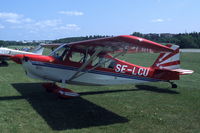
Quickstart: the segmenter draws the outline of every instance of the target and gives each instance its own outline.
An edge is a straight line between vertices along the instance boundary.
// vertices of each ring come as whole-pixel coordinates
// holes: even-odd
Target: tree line
[[[0,47],[4,47],[15,46],[35,46],[39,44],[40,43],[34,42],[29,42],[23,43],[25,42],[11,41],[6,41],[0,40]]]
[[[154,41],[160,43],[170,43],[175,44],[180,46],[180,48],[200,48],[200,32],[185,33],[173,34],[167,33],[163,33],[159,34],[153,33],[144,34],[139,32],[135,32],[130,35],[141,37],[152,41]],[[56,43],[67,43],[79,41],[94,39],[107,37],[111,37],[111,36],[93,35],[94,36],[90,35],[92,36],[78,37],[71,37],[59,39],[51,41],[49,42]],[[6,47],[15,45],[26,46],[30,46],[37,45],[40,43],[38,42],[25,42],[27,43],[12,41],[6,41],[0,40],[0,46]]]
[[[180,48],[200,48],[200,32],[185,33],[173,34],[168,33],[164,34],[157,34],[151,33],[147,34],[143,34],[139,32],[135,32],[130,35],[141,37],[155,42],[156,42],[164,44],[169,43],[175,44],[180,46]],[[95,36],[78,37],[62,38],[63,39],[54,40],[53,43],[66,43],[80,41],[92,39],[102,38],[107,37],[111,37],[109,36],[93,35]]]
[[[135,33],[131,34],[132,35],[140,37],[153,41],[160,43],[170,43],[175,44],[180,46],[180,48],[200,48],[200,32],[185,33],[173,34],[168,33],[166,34],[153,34],[151,33],[147,34],[143,34],[139,32],[133,32]]]

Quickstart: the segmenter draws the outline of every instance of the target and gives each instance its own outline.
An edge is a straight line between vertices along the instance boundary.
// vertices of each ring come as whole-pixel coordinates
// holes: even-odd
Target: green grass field
[[[195,71],[194,75],[183,76],[180,81],[176,81],[178,88],[176,89],[171,89],[169,83],[149,83],[134,85],[103,86],[99,87],[91,86],[81,86],[69,85],[68,88],[80,93],[82,97],[65,100],[60,99],[53,94],[45,92],[45,90],[40,84],[42,81],[32,79],[26,76],[21,66],[12,62],[9,62],[9,67],[0,67],[0,132],[5,133],[49,133],[53,132],[74,133],[158,133],[200,133],[200,77],[200,53],[183,53],[181,59],[183,68],[191,69]],[[138,64],[147,65],[151,65],[156,56],[148,54],[133,54],[121,58],[123,59]]]

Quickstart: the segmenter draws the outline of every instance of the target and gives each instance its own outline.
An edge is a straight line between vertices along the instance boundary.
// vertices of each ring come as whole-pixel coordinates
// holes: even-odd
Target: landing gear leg
[[[175,82],[169,81],[168,81],[171,85],[172,88],[177,88],[178,87],[177,84],[173,83]]]

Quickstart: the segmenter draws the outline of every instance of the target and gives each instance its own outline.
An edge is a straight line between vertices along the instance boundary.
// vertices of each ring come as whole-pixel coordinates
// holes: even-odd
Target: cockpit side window
[[[106,68],[108,68],[113,69],[116,64],[116,61],[110,58],[107,58],[102,56],[98,56],[94,61],[93,59],[92,66],[100,65],[99,66],[99,67]]]
[[[79,63],[83,62],[84,54],[79,52],[72,52],[70,57],[69,60],[73,62],[81,62]]]
[[[116,65],[116,61],[112,59],[106,63],[106,68],[109,68],[114,69],[115,65]]]
[[[85,53],[73,51],[74,52],[71,52],[69,59],[70,61],[74,62],[85,63],[88,59],[89,61],[90,55]]]

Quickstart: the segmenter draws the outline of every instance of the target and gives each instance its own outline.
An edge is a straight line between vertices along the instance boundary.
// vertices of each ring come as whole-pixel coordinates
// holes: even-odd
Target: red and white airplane
[[[71,97],[75,97],[79,95],[71,90],[64,88],[59,87],[54,83],[59,82],[66,84],[91,85],[107,85],[130,84],[148,82],[157,82],[162,81],[171,83],[173,89],[177,87],[177,85],[170,81],[173,80],[179,80],[180,75],[192,74],[194,72],[192,70],[188,70],[180,69],[180,56],[179,47],[175,45],[166,45],[166,46],[138,37],[126,35],[112,37],[76,42],[61,45],[58,47],[58,44],[48,44],[44,46],[49,47],[57,47],[49,56],[40,55],[22,54],[13,56],[12,59],[16,62],[22,65],[25,70],[26,74],[30,77],[44,80],[53,81],[53,83],[47,83],[43,85],[47,90],[55,93],[64,98]],[[123,55],[127,53],[137,53],[135,52],[156,53],[160,53],[159,57],[155,61],[152,66],[148,67],[139,66],[128,62],[117,59],[118,56]]]

